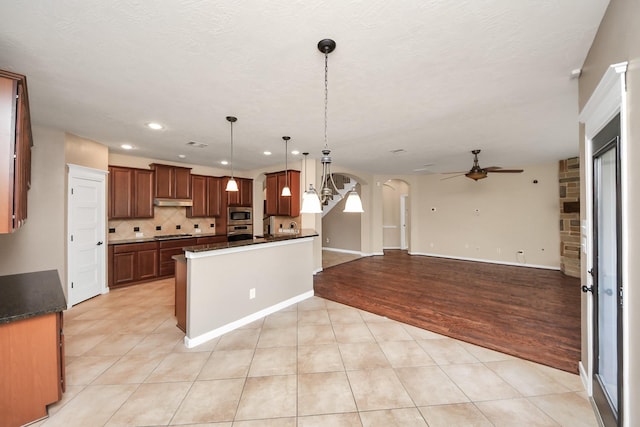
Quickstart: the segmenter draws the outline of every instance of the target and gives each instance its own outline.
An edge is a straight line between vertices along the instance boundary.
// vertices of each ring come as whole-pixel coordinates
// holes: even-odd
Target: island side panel
[[[313,237],[248,246],[233,251],[222,250],[206,252],[206,256],[188,259],[187,288],[187,337],[192,339],[222,327],[280,303],[313,291]],[[255,287],[255,298],[250,299],[250,291]]]

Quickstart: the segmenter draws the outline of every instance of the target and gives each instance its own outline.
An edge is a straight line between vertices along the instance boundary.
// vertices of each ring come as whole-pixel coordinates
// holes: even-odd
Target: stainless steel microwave
[[[228,207],[228,225],[248,224],[252,224],[252,215],[253,211],[252,208],[242,207]]]

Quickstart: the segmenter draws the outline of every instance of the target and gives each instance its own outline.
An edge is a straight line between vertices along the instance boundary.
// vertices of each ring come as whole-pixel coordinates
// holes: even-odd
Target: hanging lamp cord
[[[325,89],[325,95],[324,118],[324,135],[325,149],[328,148],[327,126],[328,120],[328,53],[325,52],[325,77],[324,81]]]
[[[231,151],[231,177],[233,180],[234,176],[234,171],[233,152],[233,123],[231,120],[230,125],[230,129]]]

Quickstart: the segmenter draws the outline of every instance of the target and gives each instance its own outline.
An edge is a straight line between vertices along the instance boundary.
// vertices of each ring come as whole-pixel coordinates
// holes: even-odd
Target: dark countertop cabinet
[[[20,426],[39,420],[47,415],[47,406],[60,400],[65,389],[64,337],[63,332],[63,310],[67,307],[57,270],[44,271],[4,276],[0,277],[0,361],[0,422],[0,426]]]

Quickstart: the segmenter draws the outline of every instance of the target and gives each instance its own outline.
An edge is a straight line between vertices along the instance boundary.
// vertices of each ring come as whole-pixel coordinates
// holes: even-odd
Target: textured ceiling
[[[246,170],[284,163],[283,135],[291,135],[290,148],[308,152],[317,159],[324,144],[324,56],[315,48],[319,40],[332,37],[338,46],[329,57],[329,145],[336,166],[380,174],[409,174],[468,169],[472,162],[471,149],[482,148],[481,165],[510,167],[561,159],[577,154],[577,80],[570,80],[570,71],[581,67],[609,0],[477,0],[261,1],[224,2],[218,1],[33,0],[0,2],[0,68],[28,75],[33,123],[56,128],[100,142],[119,152],[122,142],[135,145],[128,154],[217,167],[229,154],[229,125],[224,116],[238,116],[234,129],[235,169]],[[154,120],[167,127],[155,132],[143,126]],[[190,140],[209,145],[203,149],[186,145]],[[275,155],[263,156],[265,149]]]

